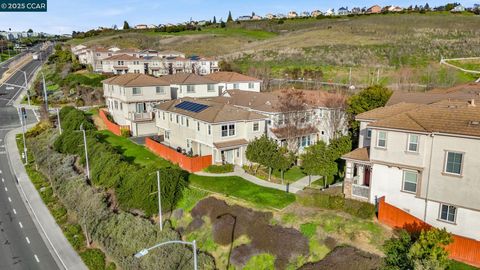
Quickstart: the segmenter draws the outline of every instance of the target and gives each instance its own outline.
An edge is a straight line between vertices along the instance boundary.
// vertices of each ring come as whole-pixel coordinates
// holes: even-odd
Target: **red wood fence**
[[[106,110],[101,109],[99,112],[100,117],[106,126],[108,130],[118,136],[122,136],[122,130],[129,130],[129,126],[122,126],[117,124],[110,121],[107,116],[108,112],[104,111]]]
[[[156,154],[178,165],[185,170],[189,172],[195,172],[200,171],[212,164],[212,155],[194,157],[190,157],[186,156],[167,146],[157,142],[150,138],[146,138],[145,143],[146,147]]]
[[[379,199],[378,216],[379,221],[391,227],[402,228],[410,232],[430,228],[430,225],[415,217],[405,212],[400,209],[385,202],[385,198],[383,197]],[[470,264],[480,268],[480,242],[472,239],[456,235],[453,235],[454,242],[445,248],[450,252],[450,258]]]

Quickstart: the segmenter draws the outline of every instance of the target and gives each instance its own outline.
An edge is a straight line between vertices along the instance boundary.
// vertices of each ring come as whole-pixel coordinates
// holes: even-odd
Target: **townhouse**
[[[133,56],[126,54],[117,54],[106,58],[101,61],[102,67],[102,73],[122,74],[130,73],[145,74],[145,61],[141,58]]]
[[[182,73],[184,72],[171,75],[162,76],[161,79],[166,81],[170,84],[170,88],[172,99],[182,98],[187,97],[194,97],[198,98],[213,97],[219,96],[219,92],[218,87],[216,82],[204,76],[200,76],[192,73]]]
[[[158,133],[162,144],[190,156],[201,156],[212,155],[212,164],[223,164],[227,163],[234,164],[241,166],[247,162],[245,152],[248,142],[265,133],[266,123],[267,117],[263,115],[227,104],[221,103],[206,99],[185,98],[181,98],[160,104],[155,107],[156,113],[156,125],[158,128]]]
[[[447,99],[430,102],[425,95],[422,102],[413,103],[399,102],[389,106],[379,108],[357,115],[355,120],[360,121],[359,148],[343,156],[346,161],[346,169],[344,185],[344,193],[346,197],[367,201],[374,204],[381,198],[387,203],[434,227],[445,228],[451,233],[480,242],[480,179],[480,107],[476,104],[478,100]]]
[[[169,83],[163,79],[141,74],[135,74],[129,73],[110,78],[103,81],[103,85],[104,95],[109,113],[117,124],[129,126],[133,136],[141,136],[149,134],[157,134],[157,129],[155,126],[153,108],[157,104],[171,99],[171,95]]]
[[[286,112],[282,106],[280,99],[281,91],[265,93],[265,92],[253,93],[249,91],[233,90],[226,90],[221,97],[215,98],[213,100],[238,107],[264,115],[268,117],[266,132],[269,137],[275,139],[280,145],[287,145],[288,141],[297,143],[297,147],[300,152],[305,148],[313,144],[317,141],[321,140],[327,143],[338,134],[344,134],[347,132],[344,109],[340,106],[333,105],[329,101],[337,97],[336,95],[327,93],[322,91],[316,91],[296,90],[304,92],[307,103],[301,112]],[[291,127],[293,123],[296,127]],[[341,101],[335,104],[341,104]],[[294,120],[291,118],[299,118]]]
[[[223,91],[228,90],[240,90],[256,92],[260,92],[261,90],[262,80],[235,72],[219,71],[221,72],[217,72],[204,76],[207,78],[217,82],[218,86],[219,93],[223,93]]]

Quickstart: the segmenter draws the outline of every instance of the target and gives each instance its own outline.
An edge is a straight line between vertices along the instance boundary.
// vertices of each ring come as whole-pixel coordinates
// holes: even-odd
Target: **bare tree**
[[[272,131],[280,135],[281,139],[286,140],[287,148],[295,154],[298,150],[298,139],[305,135],[313,133],[314,129],[311,119],[311,111],[309,108],[304,92],[300,90],[290,89],[286,90],[282,90],[278,96],[278,109],[281,113],[280,126]]]
[[[328,137],[331,139],[336,139],[341,136],[342,136],[346,129],[346,115],[345,111],[346,107],[346,96],[344,93],[337,91],[337,92],[328,94],[325,99],[325,106],[329,109],[326,116],[326,121],[325,123]]]

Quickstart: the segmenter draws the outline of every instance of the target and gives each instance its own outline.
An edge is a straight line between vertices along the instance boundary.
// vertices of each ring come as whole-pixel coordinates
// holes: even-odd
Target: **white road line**
[[[30,244],[30,241],[28,237],[25,237],[28,244]]]
[[[13,207],[13,212],[16,216],[17,213],[15,209]]]
[[[8,198],[9,202],[12,202],[11,198],[9,196]]]
[[[2,178],[2,183],[4,183],[4,178]]]
[[[19,222],[20,229],[21,228],[23,228],[23,226],[21,222]]]
[[[0,169],[0,174],[2,174],[2,171]]]
[[[38,264],[40,261],[36,254],[34,256],[36,261],[37,261]]]
[[[5,191],[8,192],[8,188],[6,187],[5,186]]]

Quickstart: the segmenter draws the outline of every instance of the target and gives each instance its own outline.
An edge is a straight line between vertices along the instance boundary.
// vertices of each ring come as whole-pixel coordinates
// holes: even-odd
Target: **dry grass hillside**
[[[438,62],[441,57],[464,57],[480,55],[480,17],[466,14],[429,13],[425,14],[399,14],[377,15],[328,19],[308,19],[286,20],[282,23],[275,21],[259,21],[228,24],[227,28],[204,28],[200,31],[189,31],[170,34],[150,31],[144,32],[113,32],[86,39],[76,39],[70,42],[96,45],[179,50],[191,55],[219,56],[231,63],[232,68],[249,73],[258,73],[259,67],[271,77],[305,77],[308,72],[317,71],[314,79],[346,83],[349,79],[349,70],[352,69],[352,82],[356,84],[368,84],[376,81],[378,75],[379,82],[387,84],[407,84],[416,83],[439,87],[446,86],[473,80],[473,76],[440,66]]]

